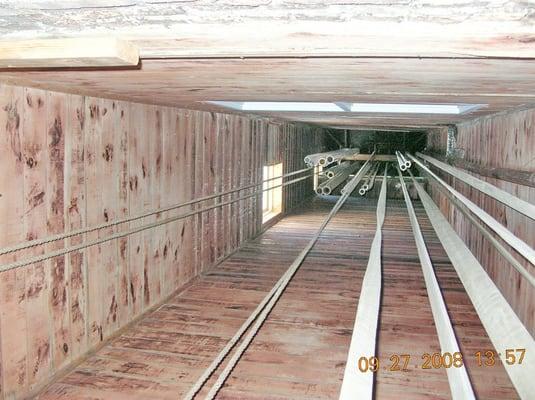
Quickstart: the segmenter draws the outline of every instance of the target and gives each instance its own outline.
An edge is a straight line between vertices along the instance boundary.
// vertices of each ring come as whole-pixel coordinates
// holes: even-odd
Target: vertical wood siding
[[[283,162],[283,174],[307,168],[303,160],[306,155],[315,153],[324,150],[324,134],[322,129],[301,124],[272,124],[260,123],[259,130],[262,135],[263,147],[262,151],[263,157],[263,165],[271,165]],[[299,182],[293,185],[288,186],[283,189],[283,212],[287,212],[296,206],[309,196],[313,194],[313,179],[311,178]],[[295,179],[303,175],[299,175],[288,178],[288,180]]]
[[[459,125],[457,133],[457,150],[464,154],[464,160],[486,167],[500,167],[535,172],[535,109],[529,109],[485,118]],[[535,335],[535,291],[529,284],[494,248],[462,214],[454,208],[433,185],[429,185],[434,199],[455,229],[481,263],[532,335]],[[513,233],[531,246],[535,248],[535,223],[527,217],[507,207],[490,197],[445,174],[440,174],[446,181],[490,214]],[[535,188],[473,174],[479,178],[492,184],[528,202],[535,204]],[[445,152],[447,131],[430,135],[429,147],[432,150]],[[535,274],[535,269],[506,244],[502,243],[528,270],[531,274]]]
[[[303,155],[321,150],[321,130],[302,125],[272,124],[265,120],[251,120],[240,116],[191,111],[0,85],[0,247],[107,222],[260,181],[264,163],[284,162],[284,172],[303,168]],[[262,229],[261,195],[204,213],[40,263],[0,273],[0,398],[20,398],[46,383],[52,375],[96,346],[130,321],[218,262]],[[251,189],[173,211],[164,212],[139,220],[0,257],[1,264],[18,259],[90,240],[252,193]],[[312,192],[312,183],[307,181],[284,189],[285,210],[289,210]]]

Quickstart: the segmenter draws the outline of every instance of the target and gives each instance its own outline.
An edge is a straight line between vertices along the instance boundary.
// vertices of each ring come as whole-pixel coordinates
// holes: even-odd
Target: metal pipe
[[[324,171],[324,172],[328,179],[332,178],[338,172],[350,166],[351,164],[350,162],[346,161],[343,162],[335,166],[328,169],[329,170]]]
[[[451,193],[455,197],[460,201],[473,213],[506,242],[533,265],[535,265],[535,250],[501,224],[489,214],[483,210],[470,200],[445,182],[428,168],[420,161],[408,152],[408,155],[418,166],[420,168]]]
[[[449,165],[427,155],[417,152],[416,155],[443,171],[491,197],[499,201],[505,205],[515,210],[532,219],[535,219],[535,205],[529,203],[493,185],[465,172],[462,170]]]
[[[406,158],[400,151],[396,151],[396,155],[397,153],[405,165],[408,170],[409,167],[410,169],[412,165],[411,161]]]
[[[357,180],[355,184],[356,185],[357,185],[365,174],[368,172],[374,160],[375,154],[375,150],[370,156],[370,158],[364,163],[355,176],[355,177],[359,176],[358,182]],[[341,193],[344,194],[346,190],[352,189],[350,190],[352,191],[355,189],[347,186],[341,189]],[[349,181],[354,183],[354,180]]]
[[[379,164],[377,163],[373,163],[370,167],[368,174],[366,178],[361,186],[359,190],[359,195],[364,196],[370,188],[370,183],[374,173],[378,170]]]
[[[357,164],[355,163],[350,165],[350,166],[339,172],[332,178],[325,182],[320,185],[322,190],[322,194],[327,195],[331,194],[335,189],[348,179],[350,175],[357,169]]]
[[[380,163],[377,163],[376,167],[368,184],[367,192],[370,191],[373,187],[379,170],[381,165]]]
[[[408,168],[407,167],[405,163],[400,156],[398,151],[395,152],[395,153],[398,164],[401,171],[404,171]]]
[[[347,157],[353,157],[359,153],[359,149],[355,148],[353,149],[341,149],[327,152],[319,153],[312,154],[305,157],[305,163],[310,166],[316,166],[320,165],[325,167],[335,162],[344,160]]]

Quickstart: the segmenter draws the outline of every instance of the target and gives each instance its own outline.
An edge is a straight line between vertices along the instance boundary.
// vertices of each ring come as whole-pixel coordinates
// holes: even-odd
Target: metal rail
[[[442,194],[448,198],[457,208],[465,216],[496,249],[534,288],[535,286],[535,277],[512,255],[510,251],[505,248],[492,234],[487,227],[480,223],[461,202],[448,192],[443,187],[439,186],[438,188]],[[408,171],[412,178],[415,178],[410,171]]]

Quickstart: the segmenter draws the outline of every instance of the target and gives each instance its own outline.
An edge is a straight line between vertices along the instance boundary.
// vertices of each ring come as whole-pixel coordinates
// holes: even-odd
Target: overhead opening
[[[403,114],[445,114],[456,115],[465,114],[476,110],[487,105],[483,104],[421,104],[399,103],[361,103],[339,102],[274,102],[252,101],[241,102],[229,101],[209,101],[208,103],[224,107],[241,111],[287,112],[333,112],[366,113]]]
[[[283,172],[283,163],[263,166],[263,190],[262,205],[263,215],[262,222],[265,223],[281,213],[282,209],[282,187],[280,186],[282,183],[282,178],[276,178],[281,176]]]

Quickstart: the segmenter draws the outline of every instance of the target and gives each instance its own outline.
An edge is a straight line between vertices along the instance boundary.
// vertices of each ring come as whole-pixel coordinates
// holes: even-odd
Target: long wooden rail
[[[384,222],[386,209],[386,192],[387,186],[386,179],[383,180],[376,210],[377,225],[375,235],[371,246],[369,258],[359,298],[356,316],[340,394],[339,400],[372,399],[374,375],[363,373],[357,369],[358,361],[361,356],[372,357],[376,352],[376,342],[379,313],[381,298],[382,276],[381,252],[382,242],[382,227]],[[383,177],[387,176],[387,166],[385,168]]]
[[[437,168],[461,180],[472,187],[499,201],[505,205],[525,215],[535,221],[535,205],[521,199],[495,186],[476,177],[427,155],[417,152],[416,155],[428,162]]]
[[[533,265],[535,265],[535,250],[525,242],[516,236],[489,214],[483,210],[470,200],[445,182],[415,157],[408,153],[408,156],[416,163],[419,168],[432,178],[460,201],[473,213],[487,225],[491,229],[499,235],[500,237]]]
[[[428,216],[439,239],[453,265],[485,328],[496,350],[505,360],[506,354],[506,349],[523,349],[526,354],[535,354],[535,342],[504,297],[478,261],[473,255],[442,214],[431,198],[416,180],[413,181]],[[513,384],[522,399],[532,399],[535,392],[535,357],[531,356],[524,359],[522,365],[510,365],[507,361],[504,365]]]
[[[398,173],[400,177],[400,181],[410,221],[425,282],[426,288],[434,319],[441,348],[442,354],[448,354],[453,358],[462,354],[461,353],[443,297],[434,270],[413,206],[400,170],[398,168]],[[453,400],[465,400],[476,399],[464,364],[447,368],[448,379]]]

